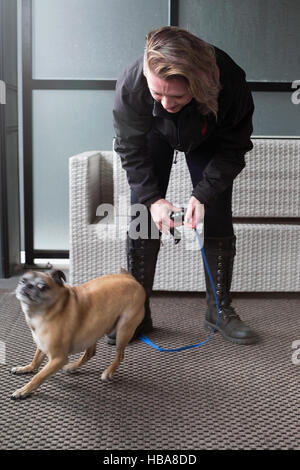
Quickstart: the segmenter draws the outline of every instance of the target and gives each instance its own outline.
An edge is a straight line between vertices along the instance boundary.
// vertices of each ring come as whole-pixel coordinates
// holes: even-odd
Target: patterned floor
[[[299,321],[300,299],[297,294],[251,295],[235,295],[233,304],[244,320],[259,333],[261,340],[259,344],[248,346],[233,345],[216,333],[203,347],[182,352],[159,352],[139,341],[129,344],[123,363],[110,383],[100,381],[100,374],[112,360],[115,348],[100,340],[96,356],[74,375],[68,375],[61,371],[50,378],[30,398],[20,401],[10,400],[11,393],[27,382],[28,376],[10,375],[11,367],[29,363],[35,350],[31,335],[14,294],[3,291],[0,297],[0,385],[0,449],[110,449],[143,450],[240,449],[300,449],[299,434],[300,363],[300,325]],[[172,348],[184,345],[198,343],[209,336],[203,327],[203,314],[205,306],[203,295],[161,293],[152,298],[152,308],[155,330],[149,337],[160,346]]]

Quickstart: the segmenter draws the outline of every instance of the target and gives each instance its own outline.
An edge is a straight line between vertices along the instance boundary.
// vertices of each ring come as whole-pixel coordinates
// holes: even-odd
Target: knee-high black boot
[[[257,342],[258,338],[255,332],[245,325],[231,305],[232,299],[230,293],[234,260],[236,249],[236,236],[224,238],[205,238],[204,243],[204,252],[212,277],[219,305],[219,317],[216,329],[228,340],[240,344],[251,344]],[[205,317],[205,327],[210,328],[214,327],[217,321],[217,308],[214,294],[208,274],[205,268],[206,295],[207,307]]]
[[[127,267],[128,271],[144,288],[146,292],[145,311],[145,315],[143,320],[137,329],[132,339],[133,340],[137,338],[142,334],[149,333],[153,328],[149,299],[152,292],[157,258],[160,247],[160,239],[132,239],[127,233],[126,251],[127,249]],[[116,340],[116,331],[114,331],[105,337],[108,344],[115,344]]]

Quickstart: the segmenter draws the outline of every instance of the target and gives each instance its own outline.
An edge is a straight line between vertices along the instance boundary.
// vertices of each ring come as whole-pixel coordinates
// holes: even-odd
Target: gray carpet
[[[99,375],[113,359],[115,348],[100,340],[96,356],[74,375],[68,375],[61,371],[44,383],[30,398],[20,401],[10,400],[11,392],[25,384],[29,376],[10,375],[10,367],[30,363],[35,347],[15,297],[3,290],[0,296],[0,339],[6,346],[6,364],[0,364],[0,449],[109,449],[144,450],[249,449],[300,449],[299,426],[300,366],[292,363],[292,343],[300,339],[299,316],[300,299],[298,295],[234,295],[234,305],[243,319],[261,335],[261,341],[258,345],[244,346],[230,344],[217,333],[202,347],[182,352],[159,352],[137,340],[128,347],[123,363],[111,383],[102,383]],[[196,343],[208,338],[203,326],[204,295],[186,294],[157,294],[151,299],[155,330],[149,337],[160,346],[171,348]]]

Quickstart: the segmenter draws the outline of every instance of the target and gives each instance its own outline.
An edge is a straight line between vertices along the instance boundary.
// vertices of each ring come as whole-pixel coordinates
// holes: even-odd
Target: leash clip
[[[177,212],[175,212],[171,211],[169,215],[170,219],[174,221],[175,222],[180,222],[183,224],[184,219],[186,211],[187,210],[183,207],[181,207],[181,210]],[[174,238],[174,244],[178,244],[181,239],[181,235],[179,231],[174,227],[171,227],[170,229],[170,233]]]

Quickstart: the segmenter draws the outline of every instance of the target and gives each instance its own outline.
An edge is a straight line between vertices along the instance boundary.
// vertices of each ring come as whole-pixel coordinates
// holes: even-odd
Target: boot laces
[[[240,320],[240,317],[232,306],[221,306],[219,311],[223,318],[224,319],[231,319],[236,318],[234,319]]]

